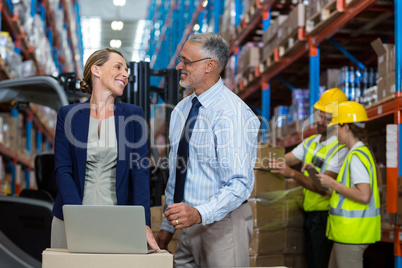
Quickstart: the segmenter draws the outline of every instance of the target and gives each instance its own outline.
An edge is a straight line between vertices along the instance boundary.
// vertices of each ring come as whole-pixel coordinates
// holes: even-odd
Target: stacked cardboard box
[[[297,267],[305,267],[303,259],[304,245],[303,219],[304,215],[301,207],[303,196],[301,187],[296,187],[296,183],[292,180],[284,179],[283,175],[272,173],[268,164],[270,159],[274,159],[280,161],[284,161],[284,149],[279,147],[274,147],[267,143],[258,143],[257,158],[255,168],[255,180],[254,189],[249,200],[253,215],[253,238],[251,243],[249,252],[250,256],[250,266],[265,266],[294,265],[296,258],[301,265]]]
[[[245,74],[250,70],[257,66],[258,66],[260,59],[260,54],[261,48],[256,44],[250,42],[250,43],[245,44],[241,49],[238,59],[237,72],[239,74]]]
[[[306,6],[300,3],[290,12],[286,20],[282,23],[280,27],[281,35],[279,39],[280,47],[279,55],[282,56],[291,48],[293,47],[298,39],[298,29],[305,26],[305,14]]]
[[[321,1],[319,0],[310,0],[308,5],[306,5],[306,20],[307,20],[314,16],[318,13],[319,13],[322,7]],[[306,25],[309,27],[313,27],[315,25]]]
[[[378,101],[392,95],[395,93],[395,46],[392,44],[386,44],[382,43],[381,39],[379,38],[370,43],[378,57],[378,66],[377,93]]]
[[[263,34],[263,46],[262,59],[265,59],[269,57],[273,54],[275,49],[279,47],[279,42],[281,39],[282,35],[281,24],[286,20],[288,16],[286,15],[282,15],[276,14],[273,12],[272,16],[277,16],[271,20],[271,24],[268,28]]]
[[[287,259],[299,258],[303,259],[304,249],[304,234],[303,227],[304,215],[301,207],[302,193],[302,189],[300,187],[290,190],[286,190],[268,193],[265,197],[249,199],[253,214],[253,238],[251,243],[249,252],[250,256],[250,264],[258,260],[259,266],[288,265]],[[298,265],[302,265],[298,267],[305,267],[303,262]]]
[[[320,78],[320,84],[326,87],[326,89],[337,88],[341,87],[340,86],[339,83],[339,79],[341,71],[341,69],[328,69],[321,73]]]

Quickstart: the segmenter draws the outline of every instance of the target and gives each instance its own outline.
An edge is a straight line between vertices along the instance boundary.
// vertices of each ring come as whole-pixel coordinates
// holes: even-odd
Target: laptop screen
[[[64,205],[63,208],[67,245],[68,251],[77,253],[148,253],[145,222],[145,212],[143,206],[118,206],[84,205]]]

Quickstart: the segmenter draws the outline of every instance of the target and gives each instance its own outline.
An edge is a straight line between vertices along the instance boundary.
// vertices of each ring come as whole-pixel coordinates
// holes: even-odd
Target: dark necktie
[[[174,197],[174,203],[179,203],[183,201],[184,193],[184,188],[187,171],[187,165],[189,153],[189,143],[195,123],[201,104],[195,96],[192,101],[192,106],[186,121],[181,137],[177,153],[176,168],[176,179]]]

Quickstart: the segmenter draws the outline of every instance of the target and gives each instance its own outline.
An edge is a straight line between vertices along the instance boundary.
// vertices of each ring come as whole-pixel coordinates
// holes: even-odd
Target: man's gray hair
[[[229,55],[229,48],[227,43],[220,35],[210,32],[205,33],[197,33],[190,36],[189,41],[197,44],[201,44],[201,49],[207,54],[206,56],[216,59],[219,67],[219,71],[222,72],[226,66],[228,61]]]

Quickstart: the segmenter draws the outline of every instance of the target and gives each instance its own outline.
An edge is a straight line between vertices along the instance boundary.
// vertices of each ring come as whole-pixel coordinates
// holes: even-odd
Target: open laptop
[[[117,206],[73,205],[64,205],[63,210],[67,243],[67,247],[70,252],[77,253],[128,253],[132,254],[139,253],[149,253],[147,245],[146,234],[145,214],[143,206]]]

